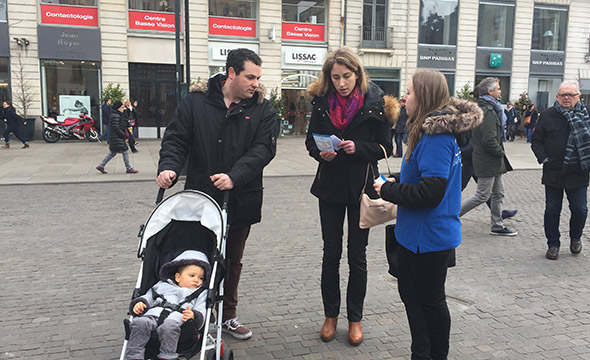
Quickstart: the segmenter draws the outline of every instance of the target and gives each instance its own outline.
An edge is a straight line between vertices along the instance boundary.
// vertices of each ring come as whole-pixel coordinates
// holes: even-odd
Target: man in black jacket
[[[276,154],[276,138],[279,130],[275,112],[268,100],[264,99],[264,91],[259,85],[262,61],[256,53],[247,49],[235,49],[228,54],[225,75],[221,74],[210,79],[206,85],[196,86],[179,104],[173,119],[167,128],[162,141],[157,182],[160,187],[167,188],[173,185],[188,155],[189,160],[185,188],[199,190],[211,195],[221,205],[224,191],[231,191],[228,207],[228,221],[230,226],[225,257],[230,261],[229,277],[224,282],[223,331],[239,339],[249,339],[253,333],[238,321],[236,314],[238,298],[237,289],[242,267],[241,262],[246,241],[252,224],[260,222],[262,202],[262,170]]]
[[[564,190],[567,196],[571,213],[569,234],[570,238],[570,252],[575,255],[579,254],[582,249],[581,238],[587,215],[587,189],[589,182],[590,160],[590,121],[587,109],[580,101],[580,94],[577,84],[572,82],[563,82],[559,88],[554,106],[542,112],[537,123],[531,139],[531,147],[539,163],[543,165],[542,182],[545,186],[546,202],[544,217],[544,228],[548,246],[546,257],[551,260],[556,260],[559,254],[560,240],[559,224]]]
[[[104,131],[100,137],[100,141],[101,140],[105,137],[106,137],[108,141],[109,136],[110,122],[110,117],[112,112],[111,105],[111,99],[107,97],[106,97],[103,104],[101,108],[102,112],[102,122],[105,127],[106,130]]]

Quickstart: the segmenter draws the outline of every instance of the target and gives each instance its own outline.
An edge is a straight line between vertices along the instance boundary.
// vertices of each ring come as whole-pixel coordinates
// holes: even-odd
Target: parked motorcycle
[[[91,142],[95,142],[99,140],[99,136],[94,127],[94,119],[88,115],[80,114],[79,117],[69,117],[61,121],[60,121],[53,117],[49,117],[41,116],[41,120],[46,124],[42,134],[44,140],[49,143],[56,143],[60,138],[69,139],[85,139]]]

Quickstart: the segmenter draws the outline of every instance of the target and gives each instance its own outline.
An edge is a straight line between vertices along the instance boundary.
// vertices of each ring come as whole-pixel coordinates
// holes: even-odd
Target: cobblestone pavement
[[[0,224],[0,244],[4,254],[0,257],[3,291],[0,301],[0,359],[118,359],[123,340],[122,324],[140,264],[136,256],[138,224],[144,223],[154,206],[156,186],[153,182],[1,186],[3,214]],[[565,245],[557,262],[546,260],[542,221],[544,197],[539,170],[512,171],[505,177],[506,191],[505,207],[519,209],[519,214],[505,225],[520,231],[515,238],[489,236],[489,211],[483,205],[464,216],[463,223],[464,242],[457,251],[458,265],[449,271],[447,286],[448,301],[452,316],[451,359],[590,359],[590,280],[589,243],[580,256],[571,256]],[[265,200],[262,223],[254,226],[246,248],[238,314],[255,335],[248,341],[226,340],[239,359],[409,359],[410,336],[404,309],[397,292],[396,281],[387,274],[384,250],[384,232],[381,226],[371,231],[368,250],[369,277],[363,324],[365,340],[358,348],[347,344],[347,320],[341,315],[335,340],[326,344],[318,339],[323,318],[319,282],[322,249],[316,200],[308,191],[312,178],[307,176],[265,178]],[[570,214],[565,205],[561,228],[565,230]],[[347,274],[347,263],[343,258],[341,274]],[[474,183],[465,190],[468,195],[474,193]],[[340,286],[345,289],[346,279],[344,275]]]

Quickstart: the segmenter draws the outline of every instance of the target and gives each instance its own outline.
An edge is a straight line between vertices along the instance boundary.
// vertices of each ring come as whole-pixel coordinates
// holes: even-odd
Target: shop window
[[[564,51],[566,39],[567,17],[568,13],[567,8],[558,8],[536,5],[534,9],[533,29],[532,40],[532,49],[537,50]]]
[[[515,8],[514,4],[500,4],[480,3],[479,9],[478,30],[478,36],[477,45],[482,47],[505,48],[512,48],[513,40],[513,35]]]
[[[419,43],[423,44],[444,45],[457,45],[458,13],[458,0],[422,0],[420,8]]]
[[[381,88],[385,94],[396,97],[400,97],[400,70],[396,69],[380,68],[366,68],[367,73],[372,82]]]
[[[500,102],[504,104],[508,101],[509,101],[510,91],[510,76],[500,76],[493,74],[477,74],[475,80],[475,84],[479,84],[482,80],[488,77],[495,77],[499,79],[500,81],[501,97]]]
[[[325,24],[325,0],[313,1],[283,0],[282,5],[282,20],[288,22],[308,23],[315,24]]]
[[[455,93],[455,74],[453,73],[443,73],[446,79],[449,91],[449,95],[450,93],[453,97]]]
[[[73,6],[82,6],[93,7],[97,7],[97,0],[42,0],[40,2],[43,4],[66,5]]]
[[[175,0],[129,0],[128,5],[130,10],[152,11],[163,12],[168,12],[175,13]]]
[[[0,58],[0,105],[4,101],[10,99],[10,81],[9,62],[9,58]]]
[[[257,18],[257,0],[239,0],[241,1],[233,0],[209,0],[209,16],[216,16],[236,18],[255,19]]]
[[[43,75],[43,113],[47,115],[49,111],[55,111],[60,114],[65,110],[61,108],[60,99],[60,95],[78,96],[89,99],[91,116],[93,117],[98,129],[99,119],[100,95],[99,91],[100,77],[100,63],[89,61],[41,60],[41,64]]]
[[[540,77],[530,76],[528,93],[531,100],[536,106],[539,111],[543,111],[554,104],[559,88],[562,82],[562,77]]]
[[[387,14],[388,0],[363,0],[363,12],[362,37],[362,47],[369,48],[386,48],[387,42]]]
[[[7,0],[0,0],[0,22],[6,22],[7,20]]]

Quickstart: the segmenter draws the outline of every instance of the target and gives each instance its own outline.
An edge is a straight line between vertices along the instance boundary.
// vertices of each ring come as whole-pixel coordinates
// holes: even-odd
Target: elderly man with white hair
[[[560,85],[554,106],[542,112],[536,126],[531,139],[532,149],[539,163],[543,164],[542,182],[545,186],[546,202],[544,217],[544,227],[548,248],[545,258],[556,261],[559,255],[560,239],[559,224],[564,190],[567,196],[571,213],[569,234],[570,238],[570,252],[575,255],[579,254],[583,248],[581,238],[587,215],[587,188],[589,183],[590,161],[590,120],[587,109],[580,100],[579,86],[574,82],[565,82]]]

